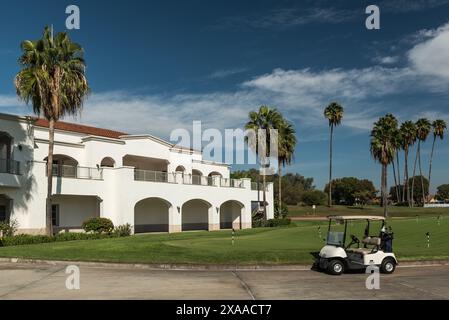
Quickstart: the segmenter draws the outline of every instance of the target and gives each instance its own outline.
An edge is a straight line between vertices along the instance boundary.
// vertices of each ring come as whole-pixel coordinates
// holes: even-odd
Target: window
[[[56,204],[52,205],[52,225],[55,226],[59,226],[59,204]]]
[[[0,205],[0,222],[6,221],[7,220],[6,211],[6,206],[4,205]]]

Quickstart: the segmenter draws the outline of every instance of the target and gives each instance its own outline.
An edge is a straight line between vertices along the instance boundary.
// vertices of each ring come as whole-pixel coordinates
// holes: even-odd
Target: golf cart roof
[[[364,220],[377,221],[381,221],[385,220],[385,217],[381,216],[356,216],[358,215],[350,216],[342,216],[332,215],[327,217],[330,220],[345,220],[343,221],[350,220]]]

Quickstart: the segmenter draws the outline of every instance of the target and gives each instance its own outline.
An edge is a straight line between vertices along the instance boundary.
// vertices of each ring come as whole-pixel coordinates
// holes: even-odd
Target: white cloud
[[[426,35],[431,38],[426,40],[425,41],[414,46],[408,53],[409,60],[413,68],[419,73],[426,75],[435,76],[447,79],[449,79],[449,23],[435,30],[426,30]]]
[[[320,139],[323,130],[328,126],[322,114],[324,106],[334,100],[342,103],[346,111],[345,118],[342,125],[351,131],[369,130],[376,118],[394,109],[394,113],[409,115],[410,111],[401,106],[394,105],[390,97],[398,96],[402,99],[404,95],[430,91],[446,92],[449,81],[449,71],[446,61],[448,61],[449,27],[444,26],[432,32],[426,40],[412,48],[408,54],[410,65],[399,68],[378,66],[347,70],[343,69],[317,70],[308,69],[292,70],[276,69],[269,73],[261,75],[243,82],[237,90],[229,92],[218,92],[191,94],[156,95],[137,95],[132,93],[121,91],[95,93],[87,100],[82,116],[78,121],[85,123],[133,133],[151,133],[167,139],[173,129],[182,128],[191,129],[193,120],[201,120],[204,128],[241,128],[246,121],[248,112],[256,109],[264,103],[276,107],[295,123],[301,139],[307,140]],[[18,105],[16,97],[0,95],[0,106]],[[437,112],[428,108],[428,112]]]
[[[12,107],[16,106],[23,105],[23,103],[19,101],[18,97],[14,95],[4,95],[0,94],[0,107]]]
[[[249,69],[247,68],[233,68],[235,69],[219,70],[218,70],[212,73],[209,77],[209,78],[214,79],[219,79],[224,78],[238,74],[245,72]]]
[[[399,57],[397,56],[386,56],[382,57],[376,57],[375,61],[381,64],[385,65],[389,65],[397,63],[399,61]]]

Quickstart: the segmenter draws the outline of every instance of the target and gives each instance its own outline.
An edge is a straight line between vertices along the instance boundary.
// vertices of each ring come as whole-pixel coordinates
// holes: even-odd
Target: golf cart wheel
[[[334,275],[341,275],[344,271],[344,265],[342,261],[338,260],[331,260],[328,266],[328,273]]]
[[[385,258],[382,262],[381,266],[380,271],[385,274],[390,274],[394,272],[396,267],[396,263],[394,259],[392,258]]]

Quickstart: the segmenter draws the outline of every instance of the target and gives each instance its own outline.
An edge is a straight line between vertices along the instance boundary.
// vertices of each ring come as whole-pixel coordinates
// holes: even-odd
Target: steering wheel
[[[351,243],[348,245],[348,249],[351,245],[356,244],[358,245],[360,242],[360,240],[354,235],[350,235],[351,239]]]

